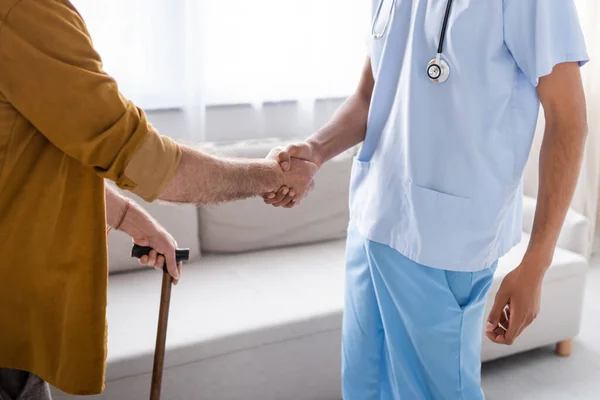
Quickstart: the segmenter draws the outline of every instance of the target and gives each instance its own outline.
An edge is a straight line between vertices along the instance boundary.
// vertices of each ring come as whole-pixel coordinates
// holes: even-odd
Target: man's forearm
[[[118,228],[120,223],[123,221],[126,210],[127,201],[126,198],[117,193],[113,188],[105,184],[106,215],[107,221],[108,226],[114,229]]]
[[[530,242],[526,257],[534,259],[533,265],[538,265],[545,270],[550,266],[557,241],[574,193],[580,171],[584,150],[586,131],[586,127],[577,124],[573,126],[548,126],[542,144],[540,157],[539,188],[537,205]]]
[[[374,85],[374,80],[371,68],[370,58],[366,60],[363,70],[359,86],[356,92],[348,98],[338,110],[327,124],[307,139],[306,141],[312,149],[314,154],[318,157],[317,164],[321,164],[327,161],[346,150],[362,142],[365,138],[371,97]]]
[[[270,191],[277,190],[283,183],[283,173],[276,161],[268,160],[229,160],[215,157],[182,145],[182,155],[180,163],[173,177],[159,197],[162,200],[179,203],[212,204],[254,197]]]

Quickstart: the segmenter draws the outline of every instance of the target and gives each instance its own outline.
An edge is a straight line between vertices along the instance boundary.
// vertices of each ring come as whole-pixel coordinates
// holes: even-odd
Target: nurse
[[[345,307],[343,326],[343,399],[484,399],[480,384],[480,353],[485,301],[499,258],[521,240],[522,173],[530,152],[541,102],[546,122],[540,161],[540,183],[537,210],[529,247],[520,265],[504,279],[487,322],[487,338],[497,343],[510,345],[533,320],[539,310],[541,283],[549,264],[578,178],[586,134],[586,109],[579,68],[588,58],[573,0],[550,1],[546,0],[374,0],[370,49],[358,87],[327,124],[302,143],[270,152],[285,169],[292,156],[321,164],[364,140],[353,166],[351,184],[351,220],[348,232]],[[264,198],[271,205],[292,207],[301,200],[285,188]]]

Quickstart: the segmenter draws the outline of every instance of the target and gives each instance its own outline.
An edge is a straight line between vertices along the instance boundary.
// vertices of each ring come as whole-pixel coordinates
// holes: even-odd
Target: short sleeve
[[[115,181],[122,188],[138,194],[148,201],[155,199],[175,171],[180,159],[180,148],[175,142],[158,134],[147,121],[145,113],[121,95],[115,80],[103,71],[101,59],[94,49],[83,20],[68,1],[46,0],[22,0],[9,12],[0,28],[0,91],[10,104],[30,122],[52,144],[69,156],[94,169],[101,177]]]
[[[507,46],[518,66],[533,86],[537,87],[540,77],[550,74],[555,65],[566,62],[577,62],[582,65],[589,61],[576,7],[574,0],[504,0],[504,38]]]

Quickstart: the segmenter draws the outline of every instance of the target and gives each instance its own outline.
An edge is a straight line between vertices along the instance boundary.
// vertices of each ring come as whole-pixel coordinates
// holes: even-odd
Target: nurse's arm
[[[371,98],[374,86],[374,79],[371,64],[371,60],[367,56],[362,72],[358,86],[355,91],[338,109],[328,123],[306,139],[306,143],[311,147],[316,162],[320,165],[348,149],[364,141],[366,133],[367,122]]]
[[[540,308],[541,286],[544,275],[551,264],[553,255],[561,229],[574,193],[581,167],[587,130],[585,98],[578,63],[564,63],[556,66],[551,74],[541,78],[537,89],[544,111],[546,124],[539,162],[539,188],[537,205],[530,242],[521,264],[504,278],[497,294],[488,320],[487,333],[488,338],[497,343],[510,345],[537,316]],[[510,311],[507,332],[498,327],[504,308],[508,303]]]
[[[550,266],[559,235],[575,191],[582,163],[587,132],[586,102],[578,63],[564,63],[556,66],[551,74],[541,78],[537,89],[544,111],[546,124],[539,162],[539,190],[536,210],[529,247],[525,257],[533,265],[539,265],[542,274]]]
[[[294,157],[314,162],[319,167],[332,158],[350,148],[364,141],[366,133],[367,123],[372,93],[375,84],[370,60],[367,56],[357,88],[338,109],[327,123],[304,141],[287,147],[283,149],[274,149],[268,157],[278,160],[284,171],[289,163],[290,159]],[[276,193],[272,192],[264,195],[265,204],[290,207],[294,205],[298,199],[294,190],[288,191],[287,187],[283,187]]]

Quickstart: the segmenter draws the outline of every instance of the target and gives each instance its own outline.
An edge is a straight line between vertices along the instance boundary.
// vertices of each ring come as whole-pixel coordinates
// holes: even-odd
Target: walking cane
[[[150,400],[159,400],[160,398],[165,354],[166,339],[170,302],[172,283],[172,278],[165,265],[163,268],[163,274],[159,315],[152,378],[151,387]],[[134,245],[132,251],[132,257],[139,258],[145,255],[148,255],[153,248]],[[178,249],[176,252],[176,259],[177,263],[189,260],[189,249]]]

